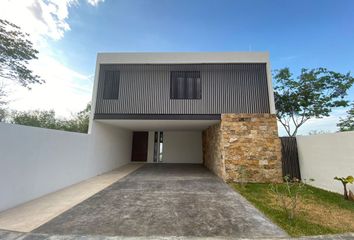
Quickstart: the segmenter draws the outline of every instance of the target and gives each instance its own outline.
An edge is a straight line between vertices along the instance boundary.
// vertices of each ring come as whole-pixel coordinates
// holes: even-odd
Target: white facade
[[[349,175],[354,175],[354,132],[344,132],[340,133],[323,134],[307,136],[296,136],[297,141],[300,167],[301,175],[303,179],[308,179],[313,178],[315,182],[309,182],[310,184],[323,189],[340,193],[343,193],[343,187],[341,183],[333,179],[335,176],[342,177],[346,177]],[[348,188],[354,193],[354,184],[348,184]]]

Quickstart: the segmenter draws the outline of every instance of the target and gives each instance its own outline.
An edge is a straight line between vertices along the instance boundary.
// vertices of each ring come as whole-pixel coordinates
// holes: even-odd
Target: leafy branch
[[[354,131],[354,103],[352,103],[352,107],[347,111],[347,116],[343,119],[342,117],[340,120],[338,124],[337,125],[340,129],[340,131]]]
[[[33,46],[32,42],[28,39],[29,35],[21,31],[20,27],[12,23],[2,19],[0,19],[0,77],[7,79],[16,81],[22,85],[29,88],[29,84],[42,83],[44,82],[39,76],[34,74],[33,71],[28,68],[29,61],[33,59],[37,59],[38,52]]]
[[[279,121],[286,131],[289,136],[296,136],[299,128],[311,118],[320,118],[329,116],[333,108],[340,107],[344,107],[348,106],[348,101],[346,98],[348,89],[353,85],[354,79],[349,73],[343,74],[328,70],[326,68],[302,69],[300,75],[295,78],[288,68],[284,68],[275,71],[274,79],[275,83],[274,87],[275,91],[275,96],[276,114]]]

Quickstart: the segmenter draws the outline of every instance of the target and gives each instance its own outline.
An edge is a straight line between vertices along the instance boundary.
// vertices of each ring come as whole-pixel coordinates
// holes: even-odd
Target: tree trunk
[[[343,182],[344,192],[344,199],[348,200],[349,199],[347,190],[346,185],[348,184]]]

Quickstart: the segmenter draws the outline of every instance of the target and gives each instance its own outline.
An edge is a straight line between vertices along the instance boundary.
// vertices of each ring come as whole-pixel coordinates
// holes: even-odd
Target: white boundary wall
[[[332,179],[336,176],[341,177],[346,177],[350,175],[354,176],[354,132],[347,132],[306,136],[296,136],[297,141],[301,174],[302,178],[308,179],[312,178],[316,180],[310,184],[323,189],[340,193],[343,193],[343,188],[341,183]],[[348,188],[354,193],[354,184],[348,184]]]
[[[91,134],[83,134],[2,123],[0,123],[0,211],[13,207],[17,205],[92,177],[111,170],[130,162],[131,152],[131,139],[132,135],[130,131],[121,129],[98,123],[92,125]]]

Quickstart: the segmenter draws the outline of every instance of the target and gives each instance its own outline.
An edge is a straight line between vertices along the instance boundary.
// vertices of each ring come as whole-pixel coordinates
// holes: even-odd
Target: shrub
[[[277,200],[287,215],[288,219],[291,220],[295,217],[298,210],[298,204],[300,199],[305,191],[310,191],[306,188],[306,184],[305,181],[303,182],[296,178],[291,179],[289,176],[285,176],[284,179],[284,184],[271,184],[270,187],[271,192],[273,192],[276,196]],[[311,182],[314,179],[310,179]]]
[[[349,196],[347,188],[347,184],[350,183],[348,184],[353,184],[354,180],[354,177],[352,176],[347,176],[346,178],[342,177],[336,177],[338,176],[334,177],[334,179],[339,181],[342,182],[344,189],[344,199],[349,200]]]

